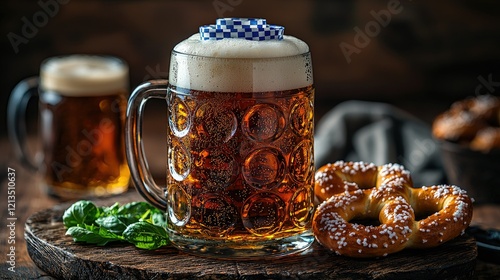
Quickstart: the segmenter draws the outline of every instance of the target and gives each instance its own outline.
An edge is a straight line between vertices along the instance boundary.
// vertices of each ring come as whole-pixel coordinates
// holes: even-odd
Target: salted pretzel
[[[378,186],[387,185],[391,182],[396,181],[400,191],[404,191],[413,185],[409,171],[405,170],[403,166],[398,164],[389,164],[379,167],[372,163],[358,162],[349,162],[339,161],[333,164],[327,164],[318,169],[315,175],[315,194],[320,201],[325,201],[333,195],[345,192],[351,192],[360,189],[369,189]]]
[[[472,219],[472,203],[466,192],[455,186],[441,185],[429,187],[413,188],[410,173],[400,164],[387,164],[382,166],[361,162],[338,162],[321,167],[316,173],[315,193],[322,202],[316,211],[313,220],[313,231],[319,243],[340,255],[355,257],[375,257],[384,256],[408,248],[423,248],[434,247],[458,236],[466,229]],[[351,223],[352,220],[378,220],[380,224]]]

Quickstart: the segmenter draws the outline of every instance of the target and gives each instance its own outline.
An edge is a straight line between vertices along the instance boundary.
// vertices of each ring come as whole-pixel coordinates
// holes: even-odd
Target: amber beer
[[[290,90],[252,93],[244,92],[211,92],[181,89],[171,86],[170,91],[171,99],[170,124],[168,137],[169,173],[167,185],[168,216],[171,222],[169,228],[177,234],[214,241],[261,241],[304,233],[308,228],[313,207],[311,188],[314,174],[312,127],[314,89],[310,86]],[[191,115],[189,120],[185,118],[187,111]]]
[[[313,210],[314,157],[313,144],[314,92],[311,59],[308,46],[297,38],[285,35],[283,40],[261,42],[239,39],[203,41],[196,34],[176,46],[171,54],[169,81],[153,81],[137,88],[131,96],[127,118],[127,154],[136,186],[146,199],[167,212],[169,237],[174,246],[187,252],[210,257],[234,259],[262,258],[287,255],[305,250],[314,241],[310,232]],[[167,129],[167,180],[165,189],[156,186],[150,177],[142,154],[140,127],[143,100],[151,98],[166,98],[168,113],[165,122]]]
[[[44,163],[42,169],[45,184],[51,194],[64,198],[74,198],[114,194],[124,192],[128,187],[130,173],[127,165],[124,148],[124,126],[128,87],[128,69],[125,63],[118,59],[111,57],[75,55],[50,59],[41,66],[39,107],[41,117],[40,124],[41,138],[43,145]]]

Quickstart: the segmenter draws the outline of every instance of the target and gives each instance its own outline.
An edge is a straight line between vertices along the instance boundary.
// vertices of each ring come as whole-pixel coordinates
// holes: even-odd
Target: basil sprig
[[[169,244],[168,234],[165,229],[166,225],[165,217],[163,212],[146,202],[134,202],[122,205],[116,203],[109,207],[98,207],[90,201],[85,200],[81,200],[70,206],[63,214],[63,223],[67,229],[66,234],[72,236],[75,242],[83,242],[103,246],[111,242],[128,242],[134,244],[137,248],[153,250]]]

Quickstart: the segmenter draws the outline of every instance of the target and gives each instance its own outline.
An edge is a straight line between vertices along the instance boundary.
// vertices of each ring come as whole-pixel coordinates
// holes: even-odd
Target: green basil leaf
[[[145,213],[149,210],[153,210],[156,209],[155,207],[150,204],[146,202],[132,202],[124,205],[119,208],[116,213],[118,215],[131,215],[136,216],[139,218]]]
[[[115,241],[122,241],[124,240],[123,236],[115,234],[102,227],[101,226],[98,230],[98,233],[101,237],[106,238],[111,241],[111,240]]]
[[[133,244],[137,247],[143,249],[147,249],[152,250],[167,245],[169,242],[166,230],[162,227],[145,222],[138,222],[128,226],[126,230],[122,233],[125,240]]]
[[[82,200],[77,202],[72,205],[64,212],[63,217],[63,222],[66,228],[83,224],[90,224],[94,223],[95,219],[100,215],[100,210],[90,201]]]
[[[156,225],[163,227],[166,227],[167,223],[166,220],[166,216],[164,212],[158,209],[157,209],[151,213],[152,218],[152,222],[155,226]]]
[[[131,224],[138,222],[138,219],[135,217],[119,215],[113,215],[109,216],[105,216],[101,217],[96,220],[96,223],[100,226],[115,234],[121,235],[126,228]]]
[[[166,220],[165,213],[146,202],[134,202],[126,204],[122,206],[116,203],[109,207],[98,207],[89,201],[82,200],[75,203],[66,210],[63,215],[63,220],[64,224],[68,229],[66,234],[72,236],[75,242],[84,242],[102,246],[110,242],[117,241],[126,241],[133,244],[138,248],[145,249],[155,249],[167,245],[169,241],[167,233],[165,229],[166,225]]]
[[[102,215],[100,216],[115,215],[117,214],[120,207],[120,204],[117,202],[112,205],[113,206],[107,207],[103,207],[102,210]]]
[[[67,229],[66,235],[72,235],[74,242],[83,242],[93,244],[100,246],[103,246],[110,242],[115,241],[123,241],[123,238],[106,230],[107,229],[99,228],[95,227],[93,230],[77,226],[74,226]]]

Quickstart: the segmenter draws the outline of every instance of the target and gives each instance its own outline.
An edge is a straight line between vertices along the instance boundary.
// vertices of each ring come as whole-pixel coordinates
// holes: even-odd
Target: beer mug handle
[[[41,153],[37,153],[33,156],[29,155],[27,146],[26,127],[26,110],[29,100],[33,97],[38,95],[38,90],[33,90],[38,88],[39,82],[39,77],[32,77],[23,80],[16,85],[11,94],[8,105],[7,114],[8,135],[16,156],[20,161],[22,165],[32,171],[36,172],[41,161]]]
[[[139,193],[149,202],[156,207],[165,211],[167,202],[165,198],[165,189],[158,186],[155,182],[149,170],[147,161],[145,156],[144,147],[142,140],[142,120],[144,107],[148,99],[152,98],[156,98],[165,100],[167,96],[167,80],[151,80],[140,85],[134,90],[129,99],[127,110],[127,117],[125,131],[125,137],[127,156],[129,166],[134,184]]]

